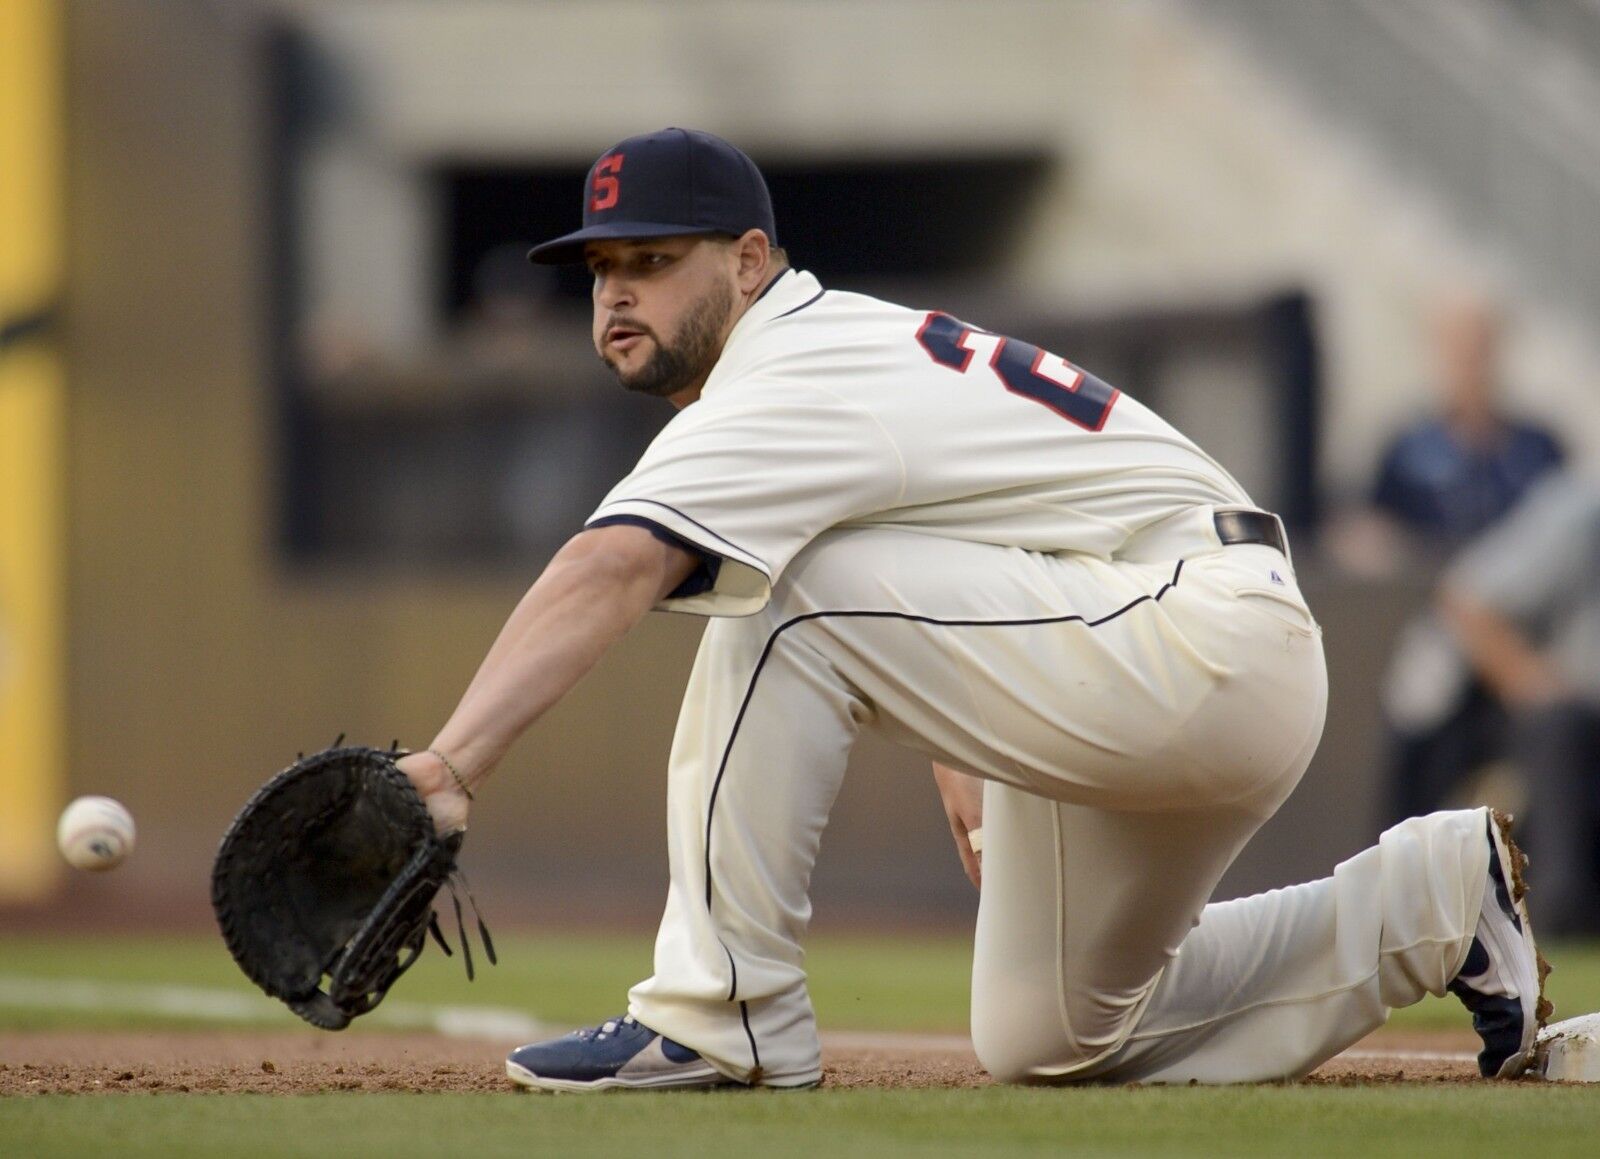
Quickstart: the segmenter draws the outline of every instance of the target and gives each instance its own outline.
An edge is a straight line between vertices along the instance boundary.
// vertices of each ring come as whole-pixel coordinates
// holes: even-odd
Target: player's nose
[[[632,285],[626,278],[615,275],[607,275],[596,279],[594,294],[597,305],[611,311],[637,304],[637,298]]]

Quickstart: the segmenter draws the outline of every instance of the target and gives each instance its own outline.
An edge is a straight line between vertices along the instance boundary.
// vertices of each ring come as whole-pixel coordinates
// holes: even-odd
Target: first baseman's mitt
[[[313,1025],[335,1031],[372,1009],[421,952],[428,930],[449,954],[433,912],[433,901],[441,886],[450,883],[469,979],[474,975],[452,876],[464,833],[438,837],[426,806],[396,762],[402,751],[340,746],[300,759],[273,777],[246,804],[222,839],[213,871],[212,898],[222,934],[235,960],[252,981]],[[478,927],[491,963],[495,960],[493,946],[480,918]]]

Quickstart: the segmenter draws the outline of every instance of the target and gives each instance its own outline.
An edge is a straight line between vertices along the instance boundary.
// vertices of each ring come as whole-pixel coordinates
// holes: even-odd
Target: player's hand
[[[430,752],[422,751],[409,754],[396,762],[399,769],[406,774],[422,799],[434,821],[436,831],[442,836],[466,828],[470,801],[438,756]]]
[[[934,776],[964,870],[974,886],[981,889],[982,867],[981,851],[973,848],[973,834],[981,830],[983,807],[983,779],[933,762]]]

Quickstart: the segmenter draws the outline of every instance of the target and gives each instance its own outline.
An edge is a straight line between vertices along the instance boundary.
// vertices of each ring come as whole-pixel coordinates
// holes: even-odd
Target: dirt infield
[[[46,1094],[240,1093],[295,1094],[349,1091],[438,1093],[515,1091],[504,1076],[502,1058],[515,1043],[403,1034],[327,1035],[308,1030],[271,1032],[15,1032],[0,1038],[0,1097]],[[971,1051],[952,1038],[902,1036],[870,1037],[845,1034],[824,1038],[825,1086],[831,1089],[947,1089],[981,1087],[990,1083]],[[1477,1081],[1471,1054],[1476,1041],[1470,1033],[1401,1034],[1380,1031],[1305,1080],[1312,1083],[1451,1083]]]

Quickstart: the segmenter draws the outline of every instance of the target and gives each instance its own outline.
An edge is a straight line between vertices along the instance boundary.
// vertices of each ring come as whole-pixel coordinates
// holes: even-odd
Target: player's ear
[[[759,229],[749,229],[734,242],[737,264],[737,278],[740,290],[746,294],[754,292],[764,281],[770,265],[770,242],[765,232]]]

